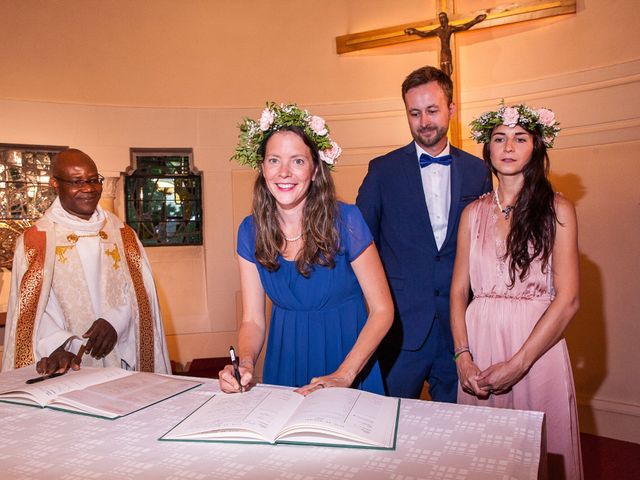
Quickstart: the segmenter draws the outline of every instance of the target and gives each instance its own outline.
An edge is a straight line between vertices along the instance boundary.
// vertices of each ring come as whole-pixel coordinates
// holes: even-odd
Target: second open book
[[[212,397],[159,440],[258,443],[286,443],[385,449],[395,449],[399,408],[399,399],[387,397],[349,388],[327,388],[318,390],[305,397],[290,390],[278,387],[258,386],[245,393],[230,394],[218,393]]]
[[[134,372],[116,368],[101,368],[83,367],[77,371],[68,371],[65,375],[26,385],[25,380],[38,376],[35,365],[31,366],[3,373],[0,377],[0,401],[50,408],[112,419],[129,414],[196,387],[202,384],[192,380],[150,373]]]

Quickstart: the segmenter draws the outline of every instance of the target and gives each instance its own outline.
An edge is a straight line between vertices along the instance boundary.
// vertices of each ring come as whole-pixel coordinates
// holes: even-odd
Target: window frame
[[[193,149],[189,147],[179,148],[175,147],[165,148],[151,148],[131,147],[130,152],[130,165],[126,171],[123,185],[125,218],[127,222],[136,232],[141,242],[145,248],[152,247],[176,247],[199,246],[204,245],[204,220],[203,197],[203,179],[202,172],[195,167]],[[142,225],[145,221],[136,221],[137,225],[132,224],[130,212],[130,202],[134,201],[129,194],[129,182],[131,177],[155,179],[168,178],[166,179],[187,178],[197,179],[195,185],[198,190],[193,201],[198,202],[200,228],[198,234],[198,241],[186,243],[159,243],[142,235],[138,225]],[[173,156],[188,157],[188,174],[169,174],[165,173],[152,175],[144,173],[137,173],[141,168],[139,160],[148,157],[170,157]],[[143,203],[150,201],[150,199],[143,199]],[[166,216],[162,223],[167,223]]]
[[[47,209],[40,211],[38,216],[2,216],[0,213],[0,269],[5,268],[11,271],[13,258],[15,247],[15,242],[20,234],[39,220]],[[62,151],[66,150],[68,146],[45,145],[31,144],[5,143],[0,143],[0,154],[9,151],[34,152],[47,152],[50,156],[50,161],[48,174],[51,179],[53,157]],[[0,180],[3,183],[19,183],[20,181],[3,180],[4,178]],[[44,183],[38,183],[23,182],[40,187]]]

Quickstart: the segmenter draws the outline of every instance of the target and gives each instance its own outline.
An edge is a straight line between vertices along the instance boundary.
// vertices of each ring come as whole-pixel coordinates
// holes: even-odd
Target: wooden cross
[[[442,12],[447,13],[449,24],[455,27],[473,24],[475,29],[480,29],[572,13],[576,13],[576,0],[517,0],[507,5],[492,7],[469,13],[456,14],[455,9],[455,0],[436,0],[436,18],[412,23],[340,36],[336,38],[337,54],[343,54],[368,49],[401,44],[423,40],[422,37],[429,36],[430,32],[435,32],[440,26],[438,15]],[[460,117],[460,111],[457,107],[455,117],[451,119],[449,135],[452,144],[461,146]],[[451,75],[454,86],[453,101],[459,108],[459,81],[458,68],[449,65],[453,71]],[[479,15],[487,15],[480,23],[473,23]],[[454,38],[447,38],[451,41],[449,46],[455,53]],[[442,50],[445,46],[441,45],[439,64],[443,61]],[[405,31],[421,32],[418,36]]]

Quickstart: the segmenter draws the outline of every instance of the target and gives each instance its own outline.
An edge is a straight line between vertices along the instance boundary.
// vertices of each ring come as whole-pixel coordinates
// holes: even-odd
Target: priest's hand
[[[79,358],[71,352],[67,351],[63,348],[65,346],[61,346],[54,350],[49,357],[44,357],[37,362],[36,367],[37,372],[42,375],[46,375],[59,372],[64,373],[70,368],[74,370],[79,370],[80,368],[81,358]]]
[[[117,333],[113,326],[106,320],[102,318],[100,318],[95,321],[87,332],[82,336],[88,339],[86,346],[86,353],[97,359],[101,359],[111,352],[115,346],[117,341]]]
[[[236,379],[233,365],[226,365],[224,369],[219,372],[219,385],[221,390],[226,393],[234,393],[242,391],[248,391],[251,387],[251,381],[253,377],[254,369],[253,365],[247,361],[241,361],[238,368],[241,386],[238,383]]]

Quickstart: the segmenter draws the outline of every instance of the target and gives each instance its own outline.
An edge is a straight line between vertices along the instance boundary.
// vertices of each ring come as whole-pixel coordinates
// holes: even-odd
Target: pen
[[[25,384],[31,384],[43,381],[49,379],[57,377],[65,374],[67,372],[55,372],[55,373],[44,375],[30,379],[26,380]]]
[[[57,372],[50,374],[41,376],[26,380],[25,384],[31,384],[40,382],[48,379],[57,377],[65,374],[66,372]],[[75,355],[74,359],[79,365],[86,350],[86,344],[82,344],[77,354]]]
[[[235,378],[239,385],[240,391],[241,394],[243,392],[243,388],[241,382],[241,377],[240,377],[238,360],[237,358],[233,346],[231,346],[229,351],[230,355],[230,358],[233,366]]]
[[[84,344],[82,344],[77,354],[75,355],[74,359],[78,365],[80,364],[83,356],[86,350],[86,343]]]

